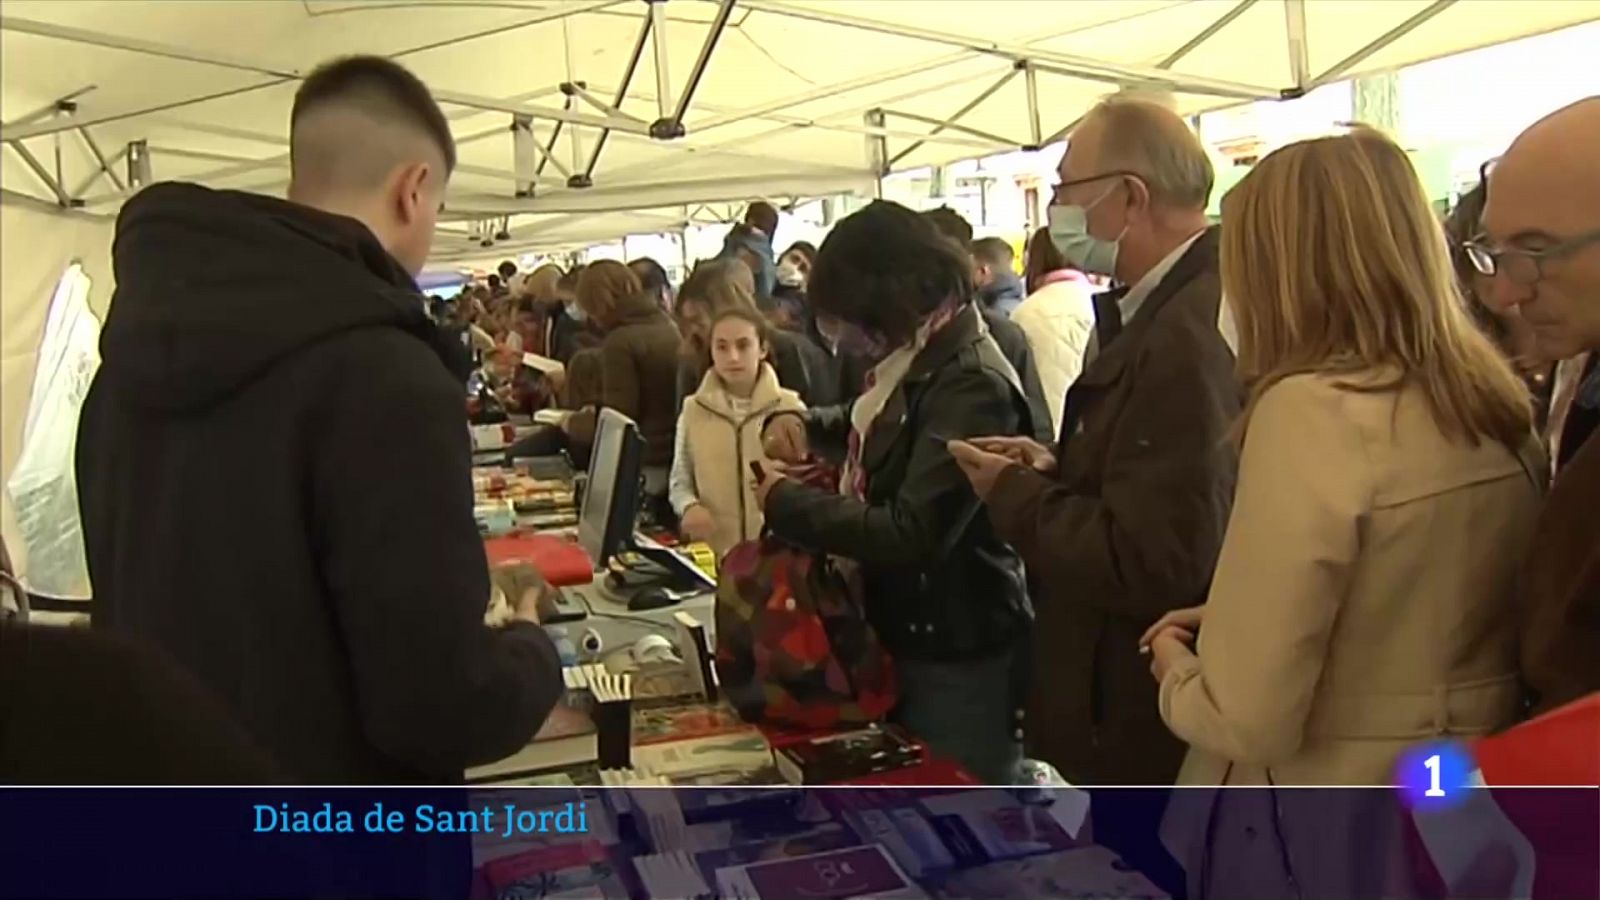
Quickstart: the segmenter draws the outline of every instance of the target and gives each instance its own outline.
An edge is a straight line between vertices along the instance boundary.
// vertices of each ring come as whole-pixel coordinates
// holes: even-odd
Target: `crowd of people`
[[[986,782],[1012,783],[1025,756],[1083,785],[1389,784],[1401,749],[1434,736],[1482,736],[1600,689],[1600,538],[1586,506],[1600,496],[1600,169],[1600,97],[1556,111],[1521,135],[1444,227],[1401,148],[1361,126],[1273,151],[1223,200],[1221,226],[1206,217],[1214,173],[1199,138],[1168,108],[1131,98],[1101,102],[1072,131],[1046,226],[1030,236],[1019,276],[1011,250],[944,208],[921,213],[881,200],[839,221],[821,244],[774,249],[778,210],[753,202],[717,258],[700,262],[678,286],[649,258],[519,273],[512,264],[429,313],[413,291],[454,159],[449,132],[425,88],[396,64],[359,58],[329,64],[306,80],[293,111],[290,200],[161,184],[128,201],[118,225],[116,294],[77,449],[97,627],[149,641],[196,674],[293,779],[312,781],[447,781],[526,742],[561,690],[554,654],[526,597],[507,628],[481,624],[488,572],[472,515],[460,398],[476,350],[502,402],[520,412],[554,405],[572,413],[537,442],[583,456],[600,407],[635,419],[646,442],[646,487],[664,520],[720,552],[765,530],[858,567],[869,618],[900,672],[899,722]],[[1313,830],[1243,807],[1207,827],[1239,835],[1289,832],[1297,861],[1317,857]],[[1161,869],[1151,827],[1166,800],[1154,794],[1152,815],[1096,829],[1142,868]],[[840,464],[836,491],[788,477],[789,467],[821,458]],[[564,363],[560,378],[520,365],[526,351]],[[173,291],[174,271],[203,272]]]

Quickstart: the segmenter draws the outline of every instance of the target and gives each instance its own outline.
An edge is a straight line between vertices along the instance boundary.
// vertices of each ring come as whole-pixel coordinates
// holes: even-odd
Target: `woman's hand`
[[[687,539],[693,541],[704,541],[709,540],[715,530],[715,521],[709,510],[703,504],[695,503],[685,510],[680,519],[680,533]]]
[[[771,460],[793,464],[803,463],[810,455],[808,437],[804,419],[798,413],[787,412],[774,415],[766,424],[762,433],[763,448],[766,456]]]
[[[1186,657],[1195,656],[1183,637],[1180,630],[1174,627],[1159,632],[1149,645],[1149,651],[1152,657],[1151,672],[1158,684],[1164,681],[1166,675],[1174,665]]]
[[[1161,632],[1171,629],[1187,644],[1192,644],[1196,633],[1200,627],[1205,609],[1204,605],[1170,611],[1165,614],[1144,633],[1139,640],[1140,652],[1148,652],[1154,640]]]
[[[757,505],[764,511],[771,491],[780,481],[787,480],[785,463],[770,460],[762,466],[763,477],[759,479],[752,478],[752,484]]]

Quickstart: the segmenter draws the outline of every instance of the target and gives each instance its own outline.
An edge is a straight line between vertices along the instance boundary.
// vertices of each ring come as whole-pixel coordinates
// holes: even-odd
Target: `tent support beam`
[[[659,117],[664,120],[669,116],[672,107],[668,52],[669,48],[666,32],[667,14],[665,4],[667,0],[645,0],[648,7],[648,18],[651,24],[651,40],[653,51]]]
[[[1082,115],[1043,140],[1045,145],[1053,144],[1059,141],[1067,139],[1070,134],[1082,121]]]
[[[1237,5],[1157,64],[1156,68],[1164,70],[1169,69],[1255,5],[1258,0],[1242,0]]]
[[[793,106],[829,98],[880,83],[916,75],[967,59],[972,54],[964,51],[898,69],[874,73],[849,81],[817,88],[757,106],[716,115],[696,123],[693,130],[698,133],[722,126],[755,118],[760,118]]]
[[[87,128],[80,128],[76,130],[100,168],[98,174],[91,177],[82,188],[72,192],[72,196],[80,196],[84,190],[94,182],[99,174],[103,174],[119,190],[127,189],[114,170],[114,163],[108,159],[90,133]],[[120,163],[127,152],[126,145],[116,159]]]
[[[1042,127],[1040,117],[1037,78],[1036,70],[1025,61],[1021,64],[1025,77],[1025,93],[1029,123],[1030,135],[1030,143],[1023,149],[1035,151],[1041,147]]]
[[[865,131],[869,132],[868,149],[869,160],[874,176],[874,195],[876,199],[883,199],[883,179],[890,171],[891,162],[888,155],[888,137],[884,128],[886,120],[885,112],[880,109],[873,109],[864,114]]]
[[[625,101],[633,79],[644,51],[645,45],[651,34],[651,17],[645,16],[642,21],[638,34],[620,85],[615,94],[614,106],[619,107]],[[610,129],[602,129],[587,164],[583,170],[583,179],[591,184],[596,166],[610,134]],[[551,141],[553,150],[554,134]]]
[[[163,146],[153,146],[149,148],[151,153],[183,159],[190,159],[200,161],[232,163],[253,163],[258,160],[245,157],[220,153],[198,151],[175,147]]]
[[[563,87],[569,88],[574,96],[604,114],[621,119],[632,121],[641,125],[648,125],[644,120],[621,110],[618,105],[610,104],[590,92],[580,83],[569,83]]]
[[[962,48],[974,52],[998,56],[1017,62],[1029,60],[1039,63],[1040,70],[1123,85],[1128,83],[1145,84],[1163,89],[1247,99],[1277,98],[1278,90],[1217,79],[1178,75],[1152,67],[1113,63],[1006,42],[996,42],[970,36],[897,24],[875,19],[791,5],[777,0],[745,0],[746,7],[757,11],[837,25]]]
[[[541,155],[541,160],[535,171],[536,177],[542,174],[547,163],[554,162],[559,172],[563,169],[562,165],[554,159],[554,149],[565,122],[557,121],[554,126],[548,140],[544,146],[544,151]],[[570,108],[574,102],[569,96],[565,101],[565,107]],[[566,177],[570,177],[570,172]]]
[[[38,108],[4,123],[4,129],[18,128],[40,120],[52,117],[62,112],[64,108],[74,109],[76,105],[71,102],[75,99],[96,89],[96,85],[89,85],[71,92],[44,106]]]
[[[57,204],[64,208],[71,208],[73,204],[62,186],[26,147],[17,141],[11,141],[7,144],[19,155],[30,170],[50,191],[57,199]]]
[[[709,29],[668,125],[662,129],[671,132],[668,137],[680,137],[684,135],[683,119],[708,66],[713,52],[732,14],[736,0],[721,0],[717,13]]]
[[[939,120],[934,118],[896,110],[884,110],[887,115],[905,119],[939,128],[955,131],[1005,147],[1023,147],[1022,142],[960,124],[952,120]],[[890,161],[891,167],[897,159]]]
[[[1285,10],[1289,62],[1295,90],[1298,96],[1304,93],[1311,78],[1309,59],[1309,54],[1305,0],[1284,0]]]
[[[1323,86],[1339,79],[1347,71],[1436,16],[1454,4],[1457,0],[1437,0],[1433,4],[1415,14],[1404,22],[1382,35],[1312,79],[1306,90]]]
[[[270,75],[269,79],[251,84],[148,106],[142,106],[99,112],[70,123],[51,122],[25,126],[6,125],[0,133],[0,140],[17,140],[76,127],[100,124],[176,109],[272,87],[304,77],[301,73],[276,66],[147,41],[0,15],[0,30],[16,31],[69,41]],[[539,11],[514,23],[402,50],[388,56],[396,59],[477,39],[620,4],[624,0],[578,0]],[[540,110],[531,109],[507,110],[547,118]],[[475,106],[470,103],[456,105]]]
[[[929,133],[928,137],[934,137],[958,120],[966,115],[1011,81],[1017,73],[1017,69],[1014,68],[1008,71],[971,101],[958,110],[944,122],[934,122],[936,127]],[[913,143],[888,160],[887,164],[890,168],[928,142],[924,138]]]

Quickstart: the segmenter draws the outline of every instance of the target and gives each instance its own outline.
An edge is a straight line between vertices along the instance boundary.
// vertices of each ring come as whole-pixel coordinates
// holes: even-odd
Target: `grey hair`
[[[1175,112],[1148,100],[1113,96],[1101,101],[1084,119],[1095,118],[1102,125],[1098,158],[1103,169],[1122,169],[1138,174],[1147,184],[1154,203],[1175,209],[1203,210],[1208,203],[1214,182],[1214,171],[1211,161],[1198,137]]]

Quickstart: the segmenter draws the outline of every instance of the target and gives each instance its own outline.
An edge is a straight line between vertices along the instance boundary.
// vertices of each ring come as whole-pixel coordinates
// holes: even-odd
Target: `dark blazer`
[[[1196,241],[1148,297],[1139,312],[1089,364],[1068,393],[1054,477],[1016,466],[1002,472],[987,502],[997,532],[1021,552],[1037,585],[1033,693],[1026,718],[1030,755],[1055,764],[1069,781],[1089,784],[1172,784],[1185,749],[1161,721],[1148,658],[1138,653],[1137,639],[1163,612],[1204,602],[1229,514],[1237,464],[1228,433],[1241,408],[1233,357],[1217,327],[1220,298],[1216,228]]]
[[[1600,583],[1600,530],[1594,526],[1594,504],[1600,496],[1600,430],[1573,447],[1571,458],[1560,468],[1536,525],[1530,551],[1520,579],[1521,607],[1521,654],[1524,676],[1533,693],[1534,713],[1544,713],[1600,689]]]
[[[1010,365],[981,330],[976,308],[968,308],[938,332],[918,355],[865,438],[861,459],[867,473],[867,502],[786,480],[773,488],[765,507],[766,522],[775,534],[802,546],[860,562],[869,619],[891,653],[900,658],[954,661],[986,657],[1008,650],[1025,632],[1029,615],[1024,573],[1016,552],[1002,541],[982,515],[968,481],[943,445],[943,438],[1017,433],[1031,427],[1029,407]],[[808,411],[808,423],[814,445],[842,444],[849,432],[848,404]]]

